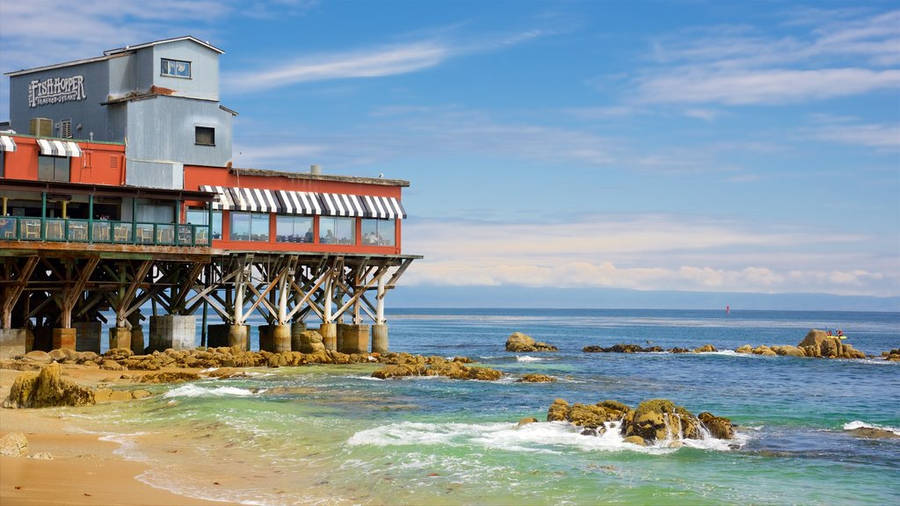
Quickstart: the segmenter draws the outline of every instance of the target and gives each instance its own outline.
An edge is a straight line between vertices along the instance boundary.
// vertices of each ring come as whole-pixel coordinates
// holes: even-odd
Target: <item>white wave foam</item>
[[[527,356],[521,356],[517,355],[516,358],[517,362],[532,362],[543,361],[547,360],[546,358]]]
[[[350,437],[347,443],[352,446],[368,445],[377,446],[409,446],[432,445],[459,446],[477,445],[489,448],[515,452],[548,453],[557,453],[569,447],[585,451],[634,451],[652,454],[670,453],[678,449],[669,447],[669,442],[660,442],[655,446],[645,447],[625,442],[619,431],[619,422],[610,422],[605,433],[599,436],[587,436],[579,434],[582,430],[566,422],[537,422],[518,427],[515,423],[485,423],[479,424],[400,422],[361,431]],[[737,434],[734,441],[710,439],[684,441],[685,446],[707,450],[728,451],[736,445],[741,447],[749,437]]]
[[[202,387],[194,384],[188,384],[172,389],[164,394],[162,398],[185,397],[223,397],[227,396],[244,397],[256,395],[253,391],[241,388],[228,386],[223,387],[209,388]],[[261,393],[265,390],[261,390],[255,393]]]
[[[890,431],[895,434],[900,435],[900,429],[888,426],[884,426],[875,424],[872,424],[858,420],[855,420],[850,422],[843,425],[843,430],[849,431],[864,428],[884,430]]]

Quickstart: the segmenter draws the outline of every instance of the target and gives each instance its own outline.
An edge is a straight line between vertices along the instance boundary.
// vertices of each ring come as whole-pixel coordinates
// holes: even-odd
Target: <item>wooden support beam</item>
[[[7,329],[11,328],[12,318],[12,311],[18,301],[28,282],[38,262],[38,256],[29,256],[17,274],[14,285],[3,288],[3,301],[1,310],[2,312],[2,328]],[[11,277],[9,271],[7,271],[7,278]]]

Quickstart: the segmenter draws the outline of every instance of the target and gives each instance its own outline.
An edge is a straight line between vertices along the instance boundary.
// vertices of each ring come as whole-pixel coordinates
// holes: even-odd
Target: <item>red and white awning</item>
[[[12,152],[16,151],[16,144],[11,136],[0,135],[0,151]]]
[[[40,154],[47,156],[74,157],[81,157],[81,150],[75,142],[50,139],[37,139],[37,142],[40,148]]]

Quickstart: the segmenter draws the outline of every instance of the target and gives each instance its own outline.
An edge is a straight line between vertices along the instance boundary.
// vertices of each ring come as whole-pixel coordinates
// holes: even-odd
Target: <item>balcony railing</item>
[[[98,220],[2,216],[0,220],[0,240],[46,241],[59,242],[127,244],[136,244],[158,246],[211,246],[210,225],[181,224]]]

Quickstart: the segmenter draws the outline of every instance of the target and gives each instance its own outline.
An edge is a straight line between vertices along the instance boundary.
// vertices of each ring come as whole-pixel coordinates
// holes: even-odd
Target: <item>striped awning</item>
[[[235,205],[235,210],[257,212],[280,212],[281,208],[278,201],[274,195],[275,191],[267,189],[241,188],[228,188],[231,194]]]
[[[312,215],[322,215],[322,206],[316,194],[315,193],[294,191],[278,190],[276,194],[282,207],[282,212],[289,214]]]
[[[365,217],[366,211],[361,202],[361,199],[355,195],[330,193],[320,193],[319,196],[323,204],[326,211],[324,214],[332,216]]]
[[[215,193],[217,194],[211,203],[213,209],[220,210],[227,210],[234,209],[235,206],[230,193],[227,188],[220,186],[201,185],[200,188],[203,191]]]
[[[40,149],[40,154],[43,155],[69,157],[81,157],[81,150],[75,142],[49,139],[37,139]]]
[[[365,217],[387,219],[406,219],[407,215],[399,200],[393,197],[363,196],[362,198],[368,211]]]
[[[374,218],[383,219],[406,219],[407,215],[399,199],[391,197],[367,196],[331,193],[319,193],[296,191],[244,188],[201,185],[201,190],[218,194],[212,202],[213,209],[259,212],[271,212],[287,214]]]
[[[16,151],[16,145],[12,137],[8,136],[0,135],[0,151],[12,152]]]

